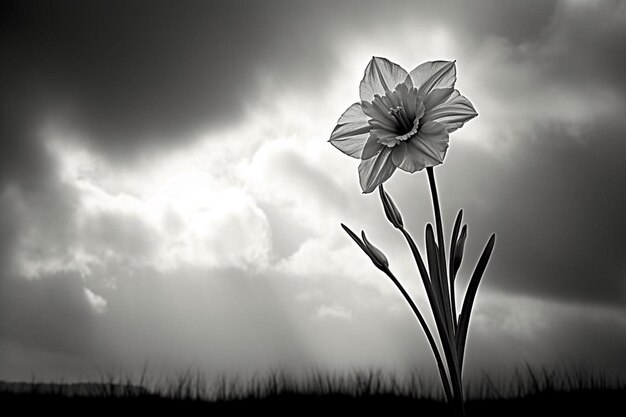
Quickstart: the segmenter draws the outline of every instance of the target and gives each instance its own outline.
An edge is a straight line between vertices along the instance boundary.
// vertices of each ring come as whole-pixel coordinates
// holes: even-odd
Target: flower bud
[[[389,267],[389,263],[383,252],[370,243],[367,239],[363,230],[362,232],[362,239],[367,253],[375,265],[380,269],[386,269]]]
[[[465,243],[467,235],[467,225],[464,225],[462,229],[459,237],[455,246],[454,253],[454,259],[453,263],[454,269],[454,273],[456,273],[460,266],[463,256]]]
[[[401,215],[399,211],[388,194],[383,188],[382,183],[379,187],[380,198],[382,202],[385,214],[387,218],[393,226],[399,229],[403,229],[403,223]]]

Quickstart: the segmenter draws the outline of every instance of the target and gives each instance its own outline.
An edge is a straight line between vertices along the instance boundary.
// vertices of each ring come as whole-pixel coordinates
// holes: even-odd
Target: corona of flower
[[[360,183],[364,193],[370,193],[392,175],[396,168],[411,173],[443,163],[448,146],[449,134],[477,115],[473,105],[455,89],[456,70],[454,61],[436,61],[423,63],[409,73],[396,64],[384,58],[374,57],[367,66],[360,87],[361,102],[351,105],[339,119],[329,141],[345,154],[362,160],[359,166]]]

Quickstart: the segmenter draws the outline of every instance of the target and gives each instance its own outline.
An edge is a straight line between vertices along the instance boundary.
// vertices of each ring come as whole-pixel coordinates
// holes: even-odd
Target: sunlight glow
[[[105,259],[165,271],[184,266],[205,268],[218,267],[262,268],[266,266],[271,246],[271,234],[264,214],[245,190],[235,186],[196,166],[183,166],[178,158],[166,159],[147,169],[143,167],[120,176],[103,161],[85,150],[74,147],[69,143],[56,138],[48,141],[48,148],[59,164],[60,180],[78,194],[76,223],[77,233],[84,236],[77,243],[79,250],[98,259]],[[89,268],[82,265],[83,272]],[[73,261],[78,262],[78,255]]]

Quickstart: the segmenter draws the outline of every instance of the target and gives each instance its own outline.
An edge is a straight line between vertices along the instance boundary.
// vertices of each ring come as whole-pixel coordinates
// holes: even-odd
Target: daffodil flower
[[[435,61],[423,63],[409,73],[398,65],[384,58],[373,57],[367,66],[360,87],[361,102],[352,104],[340,117],[329,141],[338,149],[348,155],[362,160],[358,168],[361,187],[364,193],[369,193],[392,176],[396,168],[411,173],[443,163],[449,143],[449,134],[477,115],[472,103],[455,89],[456,69],[454,61]]]
[[[360,87],[361,102],[351,105],[339,119],[329,141],[345,154],[361,160],[359,167],[360,184],[364,193],[369,193],[378,187],[385,215],[391,224],[402,233],[411,250],[424,286],[435,326],[428,325],[416,304],[392,271],[384,253],[368,241],[363,231],[360,238],[342,223],[344,230],[366,254],[377,268],[389,277],[411,308],[425,334],[437,365],[445,397],[458,417],[465,417],[463,378],[463,367],[470,317],[477,291],[495,245],[495,234],[491,235],[470,278],[459,313],[456,304],[455,280],[462,261],[467,234],[467,225],[462,225],[463,210],[459,211],[455,222],[447,260],[446,249],[441,211],[433,167],[443,163],[449,144],[449,135],[477,115],[472,103],[455,89],[456,69],[454,61],[436,61],[423,63],[409,73],[387,59],[374,57],[367,66]],[[426,264],[414,239],[405,228],[400,211],[382,185],[397,169],[412,173],[426,168],[433,204],[436,232],[430,222],[426,228]],[[435,338],[438,334],[439,346]]]

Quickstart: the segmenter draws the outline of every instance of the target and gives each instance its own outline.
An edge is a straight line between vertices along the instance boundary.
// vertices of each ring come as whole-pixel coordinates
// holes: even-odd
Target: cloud
[[[323,36],[307,36],[318,28],[307,14],[308,6],[279,1],[262,5],[251,2],[235,7],[231,2],[193,3],[180,8],[162,0],[148,6],[98,2],[87,7],[80,2],[70,2],[44,6],[27,3],[12,3],[3,15],[2,46],[7,55],[7,63],[2,70],[3,79],[11,80],[2,96],[11,103],[11,114],[3,114],[3,150],[33,166],[43,155],[38,151],[37,126],[49,122],[79,132],[87,143],[98,152],[120,160],[130,160],[151,150],[174,149],[189,139],[189,133],[229,126],[240,121],[249,103],[257,98],[264,75],[269,71],[286,82],[305,78],[295,75],[317,63],[317,73],[305,75],[309,82],[318,83],[333,62],[324,50],[330,40]],[[22,175],[28,175],[9,158],[2,159]],[[305,56],[297,51],[307,49]]]
[[[529,143],[510,160],[504,181],[485,180],[492,188],[483,188],[482,197],[492,202],[492,220],[496,219],[494,226],[501,236],[500,246],[495,257],[494,272],[498,283],[514,291],[530,292],[538,296],[547,296],[600,303],[621,303],[626,295],[623,283],[625,268],[620,256],[626,250],[625,225],[620,219],[622,210],[626,205],[618,178],[626,178],[620,155],[626,151],[621,136],[621,128],[614,130],[605,125],[601,128],[583,129],[581,142],[575,141],[559,132],[545,131],[545,136],[550,138],[549,143],[534,141]]]
[[[579,129],[596,125],[623,112],[626,102],[623,93],[624,81],[621,75],[626,68],[626,60],[619,51],[626,51],[624,24],[626,18],[623,4],[616,2],[605,2],[601,4],[585,5],[572,2],[559,2],[550,21],[537,38],[517,44],[508,39],[497,37],[486,38],[468,64],[462,80],[472,93],[472,97],[479,107],[480,119],[471,126],[484,132],[482,141],[487,141],[493,146],[505,139],[519,141],[525,138],[541,139],[544,130],[557,127],[575,139],[581,133]]]
[[[106,299],[99,295],[93,292],[87,288],[84,288],[85,297],[94,311],[99,314],[102,314],[106,312],[107,305],[108,303]]]
[[[59,163],[62,184],[73,190],[76,200],[75,210],[72,215],[73,241],[61,243],[74,248],[74,255],[83,253],[83,258],[96,264],[112,262],[139,268],[153,268],[163,271],[170,271],[182,267],[262,267],[266,264],[271,246],[271,234],[265,217],[252,198],[243,190],[214,177],[200,166],[179,163],[176,159],[163,159],[158,167],[145,171],[128,171],[122,176],[117,176],[115,171],[103,161],[83,150],[57,144],[51,146],[51,151]],[[87,264],[77,269],[88,271],[91,267]],[[204,162],[211,166],[210,154]],[[141,184],[137,189],[131,185],[137,181]]]
[[[591,372],[603,371],[609,377],[624,375],[623,355],[619,352],[626,342],[623,331],[626,321],[623,309],[612,307],[599,307],[595,305],[582,305],[577,302],[546,300],[530,296],[521,296],[498,292],[489,294],[483,293],[479,296],[468,337],[467,358],[467,372],[475,378],[480,378],[482,370],[492,366],[494,378],[500,373],[506,378],[527,363],[548,369],[575,370]]]
[[[430,46],[437,42],[441,27],[454,27],[459,33],[478,32],[474,37],[464,37],[464,42],[473,42],[488,34],[495,34],[515,42],[536,36],[554,6],[552,2],[532,2],[532,8],[510,5],[493,19],[484,11],[493,10],[488,0],[471,6],[445,1],[437,6],[424,2],[399,1],[390,6],[373,1],[360,1],[312,3],[279,0],[258,4],[254,2],[213,2],[209,5],[194,2],[181,7],[160,0],[149,6],[98,2],[89,6],[73,1],[42,6],[26,2],[13,3],[5,9],[0,39],[8,61],[0,71],[3,79],[10,80],[3,88],[3,100],[11,104],[2,110],[1,173],[18,179],[41,178],[50,168],[39,135],[39,127],[47,122],[78,133],[89,146],[109,158],[131,164],[147,153],[166,149],[173,150],[193,140],[193,133],[232,127],[240,123],[249,109],[255,109],[259,100],[283,101],[286,93],[294,90],[313,96],[330,83],[339,66],[352,51],[361,50],[365,60],[382,47],[395,46],[398,51],[413,54],[398,38],[409,39],[420,46],[414,50],[438,52]],[[402,28],[417,28],[423,31],[405,33]],[[389,13],[389,8],[406,11],[402,14]],[[385,28],[398,27],[392,34]]]
[[[275,139],[263,145],[254,155],[244,174],[247,182],[246,187],[254,193],[256,198],[264,203],[279,207],[283,210],[285,215],[299,222],[306,222],[307,227],[318,233],[325,231],[323,228],[329,216],[336,216],[337,208],[347,203],[346,196],[328,170],[312,163],[315,157],[309,153],[307,147],[316,154],[320,154],[320,146],[312,141],[305,142],[301,140],[288,138],[290,139]]]
[[[327,319],[352,320],[352,312],[345,307],[338,305],[333,305],[329,306],[327,305],[323,305],[318,308],[315,314],[314,318],[323,320]]]

